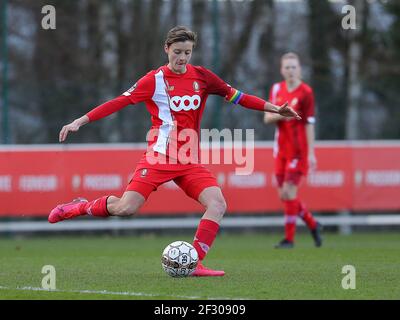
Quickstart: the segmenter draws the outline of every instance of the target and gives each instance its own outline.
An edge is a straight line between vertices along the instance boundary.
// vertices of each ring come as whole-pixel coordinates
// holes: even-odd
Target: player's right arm
[[[275,123],[279,121],[287,119],[286,117],[280,116],[282,115],[266,112],[265,111],[264,118],[264,123],[268,124]]]
[[[69,133],[78,131],[80,127],[90,122],[96,121],[112,114],[131,104],[134,104],[145,101],[150,99],[154,92],[154,76],[151,72],[140,79],[137,83],[124,93],[119,96],[96,107],[83,116],[64,126],[59,133],[59,142],[65,141]]]
[[[283,117],[279,114],[266,112],[264,115],[264,123],[268,123],[267,124],[271,123],[275,123],[279,121],[287,119],[285,118],[287,117]]]

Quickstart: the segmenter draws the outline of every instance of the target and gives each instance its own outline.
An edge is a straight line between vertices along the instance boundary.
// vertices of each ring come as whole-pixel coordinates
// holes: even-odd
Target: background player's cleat
[[[48,220],[50,223],[55,223],[68,219],[70,219],[79,215],[83,215],[80,213],[79,206],[83,203],[87,203],[88,201],[86,199],[82,198],[76,198],[78,199],[74,199],[71,203],[63,204],[59,205],[51,211],[49,215]]]
[[[275,246],[276,249],[289,249],[294,247],[294,243],[293,242],[286,239],[284,239],[281,241],[276,245]]]
[[[225,272],[221,270],[215,270],[209,269],[203,266],[201,262],[199,262],[196,269],[191,275],[192,276],[196,276],[200,277],[204,276],[205,277],[210,276],[208,277],[217,276],[224,276]]]
[[[318,247],[322,246],[322,238],[321,233],[323,229],[323,226],[318,222],[317,221],[317,225],[315,229],[310,231],[314,240],[315,246]]]

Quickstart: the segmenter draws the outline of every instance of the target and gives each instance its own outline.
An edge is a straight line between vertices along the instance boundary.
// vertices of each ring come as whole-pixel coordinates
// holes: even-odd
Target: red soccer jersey
[[[306,158],[308,154],[308,146],[306,132],[306,125],[315,123],[315,115],[314,96],[312,88],[303,82],[295,89],[291,92],[287,91],[286,82],[282,80],[282,82],[274,84],[271,89],[269,98],[272,103],[280,105],[288,101],[289,105],[303,118],[300,120],[291,119],[278,121],[275,135],[274,156],[292,159]]]
[[[148,158],[156,156],[158,160],[164,159],[162,155],[167,155],[169,164],[174,164],[178,158],[178,163],[199,163],[199,155],[200,123],[208,95],[215,94],[225,97],[232,88],[210,71],[202,67],[187,65],[187,71],[183,74],[177,74],[171,71],[167,66],[163,66],[156,70],[150,72],[138,81],[131,90],[123,94],[130,99],[132,104],[144,101],[151,116],[152,126],[148,136]]]

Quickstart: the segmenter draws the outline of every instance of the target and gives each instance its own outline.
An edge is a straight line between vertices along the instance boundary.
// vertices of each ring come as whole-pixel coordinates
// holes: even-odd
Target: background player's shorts
[[[208,169],[201,165],[197,165],[181,170],[162,170],[149,166],[144,167],[140,166],[137,167],[133,176],[126,189],[126,191],[136,191],[143,195],[145,199],[162,184],[171,180],[172,180],[190,197],[196,200],[198,200],[200,194],[205,188],[215,186],[219,187],[216,179]]]
[[[307,175],[308,168],[308,164],[307,157],[297,159],[295,158],[289,159],[282,157],[278,156],[275,160],[275,174],[277,183],[279,187],[282,187],[283,183],[286,182],[296,185],[299,185],[302,176]]]

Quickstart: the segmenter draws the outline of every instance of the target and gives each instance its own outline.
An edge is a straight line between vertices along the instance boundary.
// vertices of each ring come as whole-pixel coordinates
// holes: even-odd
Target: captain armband
[[[226,100],[236,105],[239,104],[240,101],[243,96],[243,93],[237,89],[231,88],[231,92],[226,96]]]

